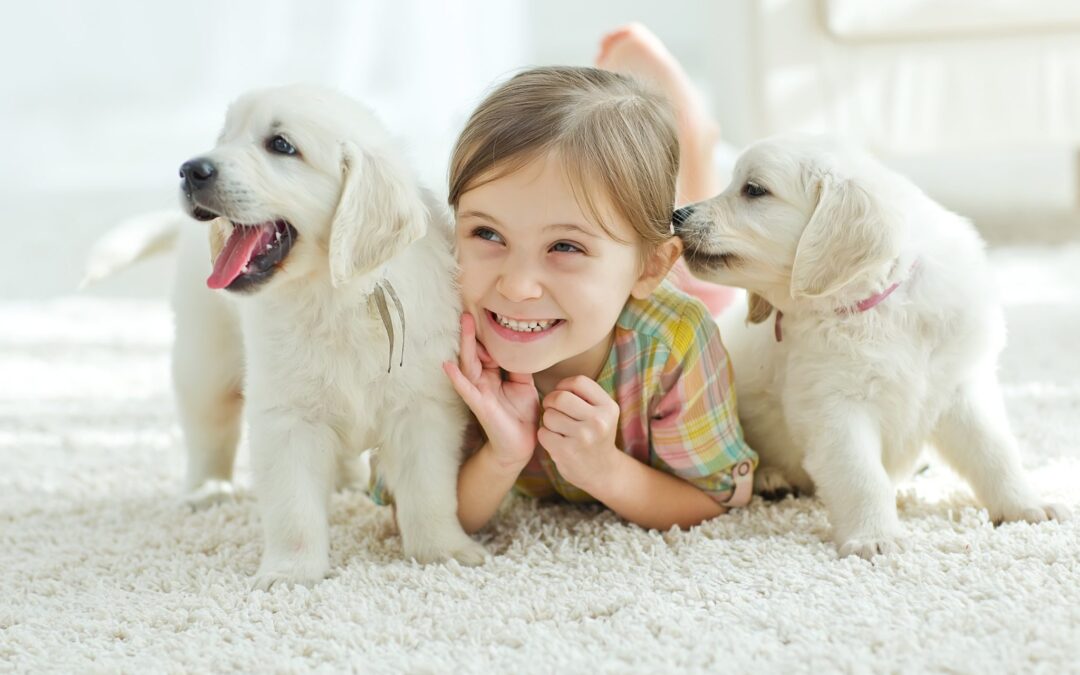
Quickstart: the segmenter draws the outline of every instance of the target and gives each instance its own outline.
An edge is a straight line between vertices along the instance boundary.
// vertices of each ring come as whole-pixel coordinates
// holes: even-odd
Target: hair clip
[[[669,222],[669,227],[668,232],[669,236],[674,236],[675,234],[675,229],[674,220],[670,221]]]

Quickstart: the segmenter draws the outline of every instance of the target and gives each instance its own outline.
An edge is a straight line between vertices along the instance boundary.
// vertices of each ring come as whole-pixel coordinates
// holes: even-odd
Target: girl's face
[[[615,240],[580,209],[557,156],[544,155],[512,173],[465,192],[459,200],[456,215],[456,234],[464,309],[476,318],[478,339],[502,369],[519,373],[540,373],[562,363],[568,374],[574,374],[574,363],[590,369],[604,363],[616,319],[630,296],[650,293],[654,284],[643,283],[639,238],[630,224],[615,216],[605,201],[598,201],[601,211],[611,214],[605,225],[626,244]]]

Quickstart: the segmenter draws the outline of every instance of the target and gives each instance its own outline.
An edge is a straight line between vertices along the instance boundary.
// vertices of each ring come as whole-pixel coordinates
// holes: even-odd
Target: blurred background
[[[0,112],[7,141],[0,174],[4,243],[0,248],[0,298],[25,300],[72,294],[81,276],[83,257],[97,236],[130,214],[175,206],[180,162],[212,146],[228,102],[248,88],[299,81],[330,84],[368,103],[403,141],[424,182],[442,192],[449,149],[470,110],[491,87],[525,65],[592,63],[602,33],[628,21],[640,21],[657,33],[696,81],[734,150],[765,135],[788,131],[826,132],[854,140],[906,173],[942,203],[973,218],[991,242],[1050,243],[1067,241],[1080,235],[1080,3],[1073,0],[541,0],[194,0],[185,2],[41,0],[33,3],[6,3],[0,13]],[[91,293],[163,298],[170,282],[167,258],[103,283]]]

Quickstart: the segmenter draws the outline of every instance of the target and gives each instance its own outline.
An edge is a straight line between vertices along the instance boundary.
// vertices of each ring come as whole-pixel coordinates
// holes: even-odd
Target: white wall
[[[164,176],[171,183],[180,161],[213,144],[226,104],[247,88],[299,81],[317,82],[340,88],[372,105],[392,129],[408,136],[426,164],[446,153],[430,144],[450,138],[485,85],[523,60],[523,3],[492,0],[432,2],[405,0],[299,2],[291,0],[189,0],[178,2],[43,0],[32,3],[7,3],[0,39],[0,61],[5,91],[0,108],[12,145],[8,149],[19,161],[0,164],[0,182],[8,189],[102,190],[159,187]],[[475,35],[477,18],[499,29]]]

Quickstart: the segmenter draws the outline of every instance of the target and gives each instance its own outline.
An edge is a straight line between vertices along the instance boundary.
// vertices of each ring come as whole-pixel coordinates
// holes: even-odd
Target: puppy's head
[[[856,280],[891,263],[899,253],[903,231],[902,215],[897,208],[898,178],[868,158],[818,139],[803,137],[782,137],[755,143],[738,159],[731,187],[716,197],[681,209],[676,213],[689,267],[697,276],[720,283],[743,287],[774,298],[780,292],[794,300],[831,296]],[[752,320],[765,320],[771,310],[758,295],[752,296]]]
[[[365,107],[333,91],[307,86],[288,86],[250,92],[231,105],[215,149],[184,163],[181,168],[181,201],[190,215],[199,220],[212,220],[210,235],[214,266],[206,284],[212,288],[251,292],[273,284],[324,276],[336,286],[375,270],[426,232],[427,214],[418,185],[398,157],[382,127]]]

